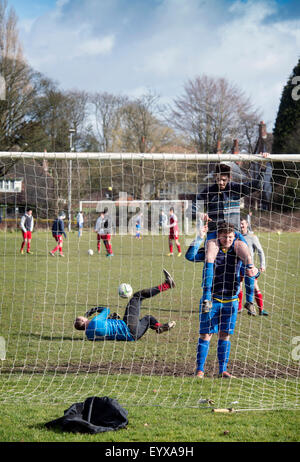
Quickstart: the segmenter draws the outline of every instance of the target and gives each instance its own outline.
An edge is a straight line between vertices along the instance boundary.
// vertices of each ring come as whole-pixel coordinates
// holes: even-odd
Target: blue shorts
[[[221,302],[213,299],[213,304],[211,310],[207,313],[201,313],[202,299],[200,301],[200,314],[199,318],[200,322],[199,333],[202,334],[208,333],[209,334],[217,333],[221,331],[226,332],[233,335],[237,318],[238,308],[238,299],[234,297],[233,301],[223,301]]]

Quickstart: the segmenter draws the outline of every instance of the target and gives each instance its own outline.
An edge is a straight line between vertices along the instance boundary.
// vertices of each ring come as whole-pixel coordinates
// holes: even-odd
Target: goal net
[[[0,401],[6,403],[26,400],[35,403],[71,403],[95,395],[115,398],[125,405],[146,405],[247,409],[297,409],[299,405],[299,371],[300,349],[299,315],[300,239],[300,160],[298,155],[271,155],[267,157],[243,154],[154,154],[38,153],[0,153],[0,250],[2,265],[0,280]],[[262,269],[255,292],[254,303],[257,315],[251,316],[244,307],[246,293],[244,281],[241,286],[243,294],[233,333],[230,337],[231,347],[226,370],[235,377],[228,380],[219,378],[220,359],[218,334],[212,335],[205,363],[203,380],[196,376],[199,333],[199,315],[204,263],[189,260],[184,256],[202,228],[207,205],[201,193],[216,184],[215,168],[221,162],[230,167],[231,181],[240,186],[226,195],[219,194],[216,206],[223,204],[224,219],[233,219],[237,227],[243,217],[263,248],[264,261],[259,250],[254,255],[255,266]],[[159,335],[153,325],[135,342],[106,337],[91,342],[85,331],[74,329],[74,320],[95,307],[104,307],[123,318],[128,300],[119,296],[118,288],[121,283],[131,284],[133,292],[159,286],[159,293],[142,301],[140,317],[150,316],[163,325],[175,320],[175,326]],[[28,208],[32,210],[33,228],[29,251],[20,226],[21,220]],[[63,243],[52,237],[52,224],[65,212]],[[163,269],[167,270],[174,279],[177,287],[169,289]],[[247,182],[249,193],[237,194]],[[102,223],[97,233],[96,222],[103,215]],[[178,227],[178,241],[174,225],[174,219]],[[83,218],[83,226],[79,221],[79,211]],[[90,321],[100,313],[88,316]]]

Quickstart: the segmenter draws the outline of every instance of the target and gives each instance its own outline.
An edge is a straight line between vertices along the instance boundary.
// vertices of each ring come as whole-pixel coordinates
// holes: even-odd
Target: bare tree
[[[242,91],[223,78],[215,78],[204,75],[187,82],[184,86],[184,94],[175,100],[168,119],[174,128],[184,133],[195,147],[198,152],[216,152],[218,141],[220,141],[224,150],[229,149],[234,138],[243,138],[250,135],[248,124],[255,119],[255,113],[249,100]],[[257,116],[255,124],[258,123],[259,117]],[[240,129],[244,127],[242,135]]]
[[[19,142],[19,132],[26,120],[28,109],[36,93],[35,82],[33,75],[34,73],[27,64],[24,58],[21,45],[19,40],[17,26],[17,18],[13,9],[7,10],[7,0],[0,0],[0,73],[5,81],[5,104],[1,104],[0,115],[0,145],[3,150],[7,150]]]
[[[106,92],[91,94],[89,99],[92,106],[95,118],[96,137],[97,137],[99,143],[100,151],[105,152],[110,152],[114,151],[118,144],[117,140],[120,126],[121,108],[127,103],[127,97],[117,96]]]

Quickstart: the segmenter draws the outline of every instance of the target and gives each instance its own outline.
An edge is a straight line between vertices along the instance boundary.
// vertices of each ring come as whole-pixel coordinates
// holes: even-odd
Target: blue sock
[[[204,367],[208,353],[210,342],[211,341],[202,340],[200,337],[198,341],[197,352],[197,371],[203,371],[204,373]]]
[[[252,277],[245,275],[245,281],[246,297],[246,301],[252,303],[254,302],[254,291],[255,277]]]
[[[203,271],[203,297],[202,295],[203,300],[211,300],[212,296],[212,288],[214,273],[214,263],[205,262],[205,263]]]
[[[226,371],[228,362],[229,360],[231,344],[230,340],[223,340],[219,339],[218,342],[217,352],[219,364],[219,372],[220,374],[225,371]]]

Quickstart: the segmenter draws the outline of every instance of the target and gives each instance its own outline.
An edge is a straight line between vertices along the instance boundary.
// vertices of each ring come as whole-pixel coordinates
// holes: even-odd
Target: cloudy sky
[[[181,95],[186,81],[202,74],[227,78],[231,82],[239,86],[251,99],[256,107],[261,109],[269,131],[273,128],[279,104],[282,88],[300,57],[300,0],[8,0],[9,6],[13,6],[19,19],[18,24],[26,58],[31,66],[57,81],[62,89],[80,89],[90,91],[104,91],[132,96],[138,96],[150,89],[160,96],[162,101],[169,102]]]

